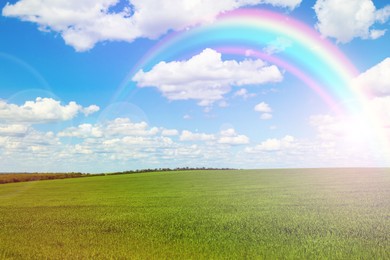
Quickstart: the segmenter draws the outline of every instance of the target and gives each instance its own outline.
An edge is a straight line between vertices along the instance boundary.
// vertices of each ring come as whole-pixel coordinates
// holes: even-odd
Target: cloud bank
[[[145,0],[136,0],[126,1],[123,8],[118,0],[91,0],[83,1],[73,0],[61,1],[39,0],[21,0],[13,4],[7,3],[2,11],[2,16],[19,18],[23,21],[36,23],[40,30],[57,32],[61,35],[67,45],[74,47],[78,51],[85,51],[94,47],[96,43],[104,41],[122,41],[131,42],[138,38],[156,39],[170,30],[181,30],[196,25],[213,21],[218,14],[246,6],[251,6],[259,4],[266,4],[293,9],[299,5],[302,0],[216,0],[212,1],[196,0],[171,0],[167,1]]]
[[[98,111],[99,111],[99,106],[93,105],[87,107],[83,107],[75,102],[70,102],[66,105],[61,105],[60,101],[57,101],[51,98],[43,98],[39,97],[34,101],[26,101],[23,105],[19,106],[15,104],[10,104],[3,100],[0,100],[0,121],[11,122],[19,122],[37,124],[64,121],[70,120],[74,118],[81,113],[87,116]]]
[[[208,106],[218,100],[223,99],[223,95],[231,91],[232,86],[241,86],[265,84],[272,82],[278,82],[282,80],[283,76],[279,69],[274,65],[268,65],[261,60],[246,60],[239,62],[232,60],[222,60],[222,55],[214,50],[210,49],[205,49],[199,54],[186,61],[161,62],[154,66],[150,71],[146,72],[142,70],[138,71],[132,80],[137,82],[138,87],[156,87],[168,100],[187,100],[191,99],[198,100],[198,105],[203,106]]]
[[[379,24],[383,24],[390,18],[390,4],[381,9],[376,9],[373,2],[370,0],[346,0],[342,1],[336,0],[318,0],[313,7],[316,13],[318,21],[316,27],[323,36],[335,38],[339,42],[346,43],[355,38],[370,39],[376,39],[382,36],[386,33],[386,29],[374,29],[375,26]]]
[[[354,78],[354,82],[355,87],[361,88],[363,91],[372,96],[390,96],[390,58],[388,57],[382,61],[366,71],[362,73],[355,79]]]

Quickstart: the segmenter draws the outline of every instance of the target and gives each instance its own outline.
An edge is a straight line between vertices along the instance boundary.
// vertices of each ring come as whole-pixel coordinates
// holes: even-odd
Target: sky
[[[380,0],[217,0],[213,1],[191,0],[67,0],[20,0],[0,2],[0,172],[112,172],[146,168],[205,167],[258,168],[359,167],[390,167],[390,4]]]

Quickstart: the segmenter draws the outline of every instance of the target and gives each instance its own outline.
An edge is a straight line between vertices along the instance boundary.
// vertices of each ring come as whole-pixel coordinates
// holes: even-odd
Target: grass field
[[[213,259],[217,258],[244,259],[390,259],[390,169],[298,169],[291,170],[194,171],[134,174],[6,184],[0,185],[0,259],[140,259]]]

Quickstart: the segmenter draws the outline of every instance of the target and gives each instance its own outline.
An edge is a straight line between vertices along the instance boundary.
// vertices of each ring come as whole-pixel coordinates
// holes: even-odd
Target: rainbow
[[[133,76],[140,70],[148,71],[159,62],[188,59],[202,51],[206,48],[210,48],[224,54],[232,54],[262,59],[283,69],[298,78],[308,87],[315,91],[332,110],[337,113],[359,114],[365,113],[364,108],[367,98],[362,92],[355,88],[350,82],[360,73],[339,48],[323,37],[315,30],[302,22],[285,15],[266,10],[252,9],[239,9],[221,15],[212,23],[169,34],[161,40],[152,48],[143,57],[133,68],[119,87],[111,102],[126,100],[137,85],[132,80]],[[270,54],[264,51],[265,47],[280,37],[286,39],[293,44],[279,53]],[[373,116],[370,120],[379,125],[378,120]]]
[[[183,60],[189,58],[207,48],[211,48],[223,53],[231,53],[256,57],[277,65],[294,75],[312,89],[334,110],[339,110],[337,103],[346,101],[352,97],[363,98],[361,94],[352,88],[350,82],[359,73],[356,69],[340,50],[330,42],[322,37],[318,32],[299,21],[287,16],[266,10],[252,9],[239,9],[219,16],[214,23],[201,26],[171,34],[164,38],[150,50],[146,54],[135,66],[118,89],[114,97],[114,101],[125,99],[133,88],[129,86],[132,78],[141,68],[145,71],[149,70],[156,64],[161,61]],[[265,54],[263,49],[278,37],[282,37],[291,41],[292,45],[282,52],[274,55]]]

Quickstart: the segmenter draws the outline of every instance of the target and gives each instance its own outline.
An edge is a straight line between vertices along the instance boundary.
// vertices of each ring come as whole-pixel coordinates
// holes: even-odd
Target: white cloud
[[[74,102],[70,102],[66,105],[61,105],[60,102],[55,100],[51,98],[43,98],[39,97],[34,101],[26,101],[23,105],[19,106],[15,104],[10,104],[5,101],[0,100],[0,121],[13,122],[19,122],[30,123],[34,124],[43,123],[63,121],[70,120],[76,117],[80,113],[84,113],[86,116],[99,110],[100,109],[96,105],[92,105],[88,107],[83,107]]]
[[[370,29],[370,34],[369,38],[374,40],[379,38],[383,36],[383,34],[384,36],[387,30],[380,30],[372,29],[371,31]]]
[[[235,129],[231,128],[228,129],[220,131],[220,135],[217,142],[221,144],[236,145],[248,144],[249,143],[249,139],[247,136],[238,134],[236,133]]]
[[[136,167],[139,168],[144,164],[151,166],[152,162],[156,163],[156,167],[161,167],[165,163],[169,163],[171,167],[185,166],[192,165],[204,166],[207,161],[211,161],[215,162],[218,158],[225,157],[229,150],[229,145],[236,145],[245,143],[245,137],[238,134],[233,130],[213,134],[199,133],[186,130],[181,132],[180,136],[172,135],[177,133],[177,129],[168,129],[159,127],[159,132],[155,135],[147,135],[140,133],[140,135],[126,135],[124,131],[119,135],[114,135],[108,131],[107,126],[121,119],[94,125],[82,126],[82,125],[70,130],[83,129],[102,129],[104,135],[100,136],[85,135],[81,137],[81,140],[73,140],[80,143],[66,147],[71,151],[65,155],[70,158],[77,156],[79,162],[83,158],[87,158],[94,161],[95,168],[98,163],[104,160],[105,166],[116,161],[116,166],[121,163],[132,161],[136,162]],[[157,127],[148,127],[143,130],[147,132]],[[223,140],[222,137],[230,137],[230,140]],[[169,137],[163,136],[166,134],[173,134]],[[189,142],[199,142],[197,143],[187,143]],[[221,143],[217,142],[221,139]]]
[[[381,126],[388,129],[389,135],[389,139],[390,137],[390,130],[389,132],[390,126],[390,95],[387,96],[375,97],[369,100],[367,104],[370,110],[372,115],[376,115],[374,116],[380,121],[376,123],[382,124],[381,125]]]
[[[213,1],[195,0],[173,0],[167,1],[145,0],[132,0],[121,10],[114,12],[113,8],[118,4],[119,0],[94,0],[80,1],[76,0],[56,1],[21,0],[13,4],[7,3],[2,11],[2,16],[13,17],[38,24],[40,30],[59,32],[67,44],[72,46],[78,51],[83,51],[93,48],[97,42],[106,41],[125,41],[130,42],[141,37],[155,39],[170,30],[180,30],[194,25],[213,21],[218,14],[244,6],[260,4],[269,4],[293,9],[299,5],[302,0],[217,0]]]
[[[390,124],[390,58],[388,57],[382,61],[361,74],[353,80],[353,87],[361,90],[365,93],[367,98],[365,104],[366,113],[371,114],[366,117],[368,118],[374,116],[376,119],[376,125],[379,127],[389,128]]]
[[[22,137],[25,136],[30,128],[28,125],[19,124],[3,125],[0,124],[0,136],[18,136]]]
[[[186,61],[161,62],[153,67],[151,71],[147,72],[140,70],[133,78],[139,87],[156,87],[170,100],[183,100],[192,99],[199,100],[198,105],[205,106],[209,106],[215,101],[223,99],[223,95],[230,92],[232,86],[242,86],[247,85],[262,84],[282,81],[283,75],[275,65],[267,66],[262,60],[246,60],[239,62],[232,60],[222,61],[221,54],[211,49],[205,49],[199,54]]]
[[[71,127],[66,129],[58,134],[59,137],[75,137],[84,138],[93,137],[97,138],[101,137],[124,136],[153,136],[157,134],[160,130],[156,127],[152,127],[150,128],[146,122],[142,122],[136,123],[132,122],[129,118],[116,118],[115,120],[109,121],[104,124],[98,124],[94,125],[88,124],[82,124],[77,127]],[[168,130],[171,134],[176,130]]]
[[[254,147],[248,147],[246,150],[247,152],[252,153],[261,152],[259,151],[271,152],[283,150],[288,149],[293,147],[294,145],[295,138],[289,135],[286,135],[286,136],[280,139],[272,138],[266,140],[262,142]]]
[[[271,113],[262,113],[260,117],[260,119],[265,120],[273,119],[271,118],[273,117]]]
[[[339,137],[343,137],[346,133],[345,132],[345,123],[342,122],[345,120],[339,120],[336,118],[332,116],[328,115],[314,115],[309,118],[309,122],[312,127],[316,128],[318,137],[321,139],[326,140],[330,140],[332,141]]]
[[[13,155],[19,155],[18,159],[19,158],[24,160],[26,159],[25,152],[27,155],[34,156],[31,152],[37,152],[41,153],[44,152],[48,155],[46,152],[53,147],[57,146],[59,143],[59,141],[53,132],[40,132],[30,127],[19,125],[11,125],[8,127],[2,126],[0,129],[0,150],[4,149],[3,150],[2,156]]]
[[[371,28],[378,23],[385,23],[390,16],[390,5],[389,5],[378,11],[371,0],[347,0],[343,1],[335,0],[318,0],[314,6],[314,9],[317,15],[318,21],[316,28],[320,31],[323,36],[335,38],[338,41],[344,43],[348,42],[357,37],[365,39],[371,38],[372,40],[382,36],[387,31],[384,29],[380,30]]]
[[[2,155],[0,158],[0,163],[4,170],[11,169],[15,171],[79,171],[95,169],[101,171],[100,167],[106,167],[109,165],[107,169],[114,169],[118,167],[118,163],[123,163],[127,166],[129,161],[137,162],[137,166],[146,158],[148,158],[148,163],[161,157],[164,150],[175,149],[180,145],[174,142],[170,138],[151,134],[156,131],[157,127],[144,127],[145,124],[139,123],[134,123],[120,118],[110,122],[106,122],[99,124],[82,124],[76,127],[68,128],[57,134],[50,132],[39,132],[31,127],[27,129],[20,126],[12,126],[0,125],[0,151]],[[70,142],[65,137],[79,137]],[[111,132],[113,125],[117,125],[117,131]]]
[[[302,0],[264,0],[262,1],[257,1],[259,3],[268,4],[270,4],[276,6],[286,7],[292,9],[293,9],[299,6]],[[252,2],[256,2],[256,1],[252,1]]]
[[[356,113],[356,115],[341,116],[321,115],[315,115],[310,117],[309,121],[311,126],[316,129],[318,139],[323,143],[321,145],[338,147],[340,151],[346,151],[352,149],[356,152],[358,151],[362,151],[366,152],[369,147],[374,147],[377,142],[382,142],[383,126],[376,124],[378,123],[372,120],[371,114]],[[390,113],[387,114],[388,118],[390,119]],[[388,104],[387,108],[390,108]],[[383,109],[383,106],[379,107]],[[389,121],[383,121],[384,123]]]
[[[108,123],[108,124],[105,128],[105,132],[109,134],[110,135],[136,135],[140,136],[151,135],[156,135],[159,131],[160,130],[156,127],[149,128],[148,124],[145,122],[136,123],[132,122],[129,118],[118,118],[114,120]]]
[[[164,129],[161,131],[161,135],[164,136],[177,136],[179,134],[178,130],[174,129]]]
[[[146,122],[135,123],[127,118],[117,118],[113,120],[93,125],[89,124],[82,124],[76,127],[68,128],[58,134],[58,137],[77,137],[81,139],[73,140],[77,143],[66,148],[73,152],[65,156],[75,156],[75,154],[90,154],[95,160],[116,161],[120,161],[125,162],[131,160],[141,160],[146,158],[151,159],[164,152],[165,149],[173,149],[178,146],[172,139],[163,135],[169,135],[173,136],[179,132],[175,129],[168,129],[148,126]]]
[[[324,135],[316,139],[300,140],[288,135],[281,138],[269,138],[257,144],[252,144],[247,136],[240,134],[234,129],[230,128],[214,133],[201,133],[182,130],[181,135],[173,135],[178,130],[159,127],[149,126],[145,123],[134,123],[128,119],[120,118],[95,124],[81,124],[72,128],[68,128],[57,134],[52,132],[42,132],[22,124],[8,125],[0,125],[0,161],[3,171],[11,170],[16,171],[71,171],[102,172],[146,168],[198,166],[250,168],[257,167],[303,167],[369,165],[374,162],[380,161],[378,153],[388,161],[389,155],[379,150],[377,146],[370,150],[361,149],[347,141],[356,131],[361,129],[363,125],[326,115],[320,115],[312,118],[312,126],[320,133],[332,132],[336,133],[328,138]],[[345,126],[350,125],[349,131],[341,131],[342,135],[337,135],[337,124],[346,121]],[[70,141],[66,137],[79,137]],[[163,136],[170,133],[172,136]]]
[[[254,108],[255,111],[264,113],[268,113],[272,112],[272,110],[270,106],[266,103],[264,102],[260,102],[262,103],[257,104]]]
[[[243,89],[240,89],[234,93],[234,96],[237,97],[242,97],[243,99],[247,99],[253,97],[257,96],[256,95],[255,93],[250,93],[246,90],[248,89],[241,88]]]
[[[58,134],[59,137],[77,137],[81,138],[96,137],[102,137],[103,133],[101,127],[97,126],[94,126],[90,124],[82,124],[77,127],[71,127],[64,130],[59,133]]]
[[[180,141],[210,141],[215,140],[215,136],[211,134],[199,133],[194,133],[190,131],[186,130],[183,130],[180,136]]]
[[[81,110],[84,115],[87,116],[94,113],[98,112],[101,109],[97,106],[95,105],[91,105],[88,107],[84,108]]]
[[[273,117],[271,113],[272,111],[271,107],[266,103],[264,102],[260,102],[262,103],[257,104],[254,108],[255,111],[260,112],[262,113],[260,117],[260,119],[265,120],[273,119],[271,118]]]
[[[390,156],[388,148],[390,135],[386,136],[385,129],[381,126],[377,125],[377,122],[373,121],[371,116],[359,113],[355,115],[341,116],[320,115],[312,116],[310,120],[311,124],[315,129],[317,133],[317,140],[310,140],[311,149],[321,157],[323,161],[327,161],[330,163],[345,164],[345,166],[360,165],[364,166],[371,165],[382,165],[390,162],[389,160]],[[308,151],[302,150],[305,154],[309,155]]]
[[[366,92],[373,96],[390,96],[390,58],[388,57],[378,64],[369,69],[361,74],[355,79],[353,83],[356,87],[360,88]]]
[[[135,37],[140,36],[139,32],[133,25],[131,20],[126,18],[130,14],[128,9],[118,13],[109,13],[109,8],[116,4],[117,0],[79,1],[75,0],[61,1],[49,1],[21,0],[14,4],[7,4],[2,11],[2,15],[10,17],[16,17],[22,20],[37,23],[40,29],[45,31],[49,30],[59,32],[67,44],[72,46],[78,51],[84,51],[93,47],[96,42],[107,40],[119,40],[132,41]]]

